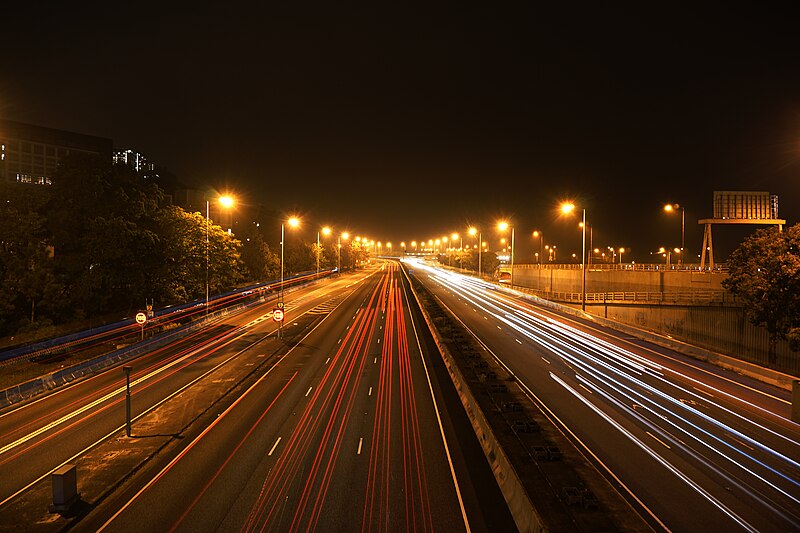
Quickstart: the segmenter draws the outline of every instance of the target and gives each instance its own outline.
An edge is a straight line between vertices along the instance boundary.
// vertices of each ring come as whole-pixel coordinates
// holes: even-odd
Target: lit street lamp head
[[[330,235],[331,233],[331,228],[327,226],[326,226],[321,229],[321,233],[326,236]]]
[[[218,201],[221,206],[225,208],[230,208],[234,205],[235,201],[234,197],[233,197],[229,195],[223,195],[218,198]]]
[[[576,208],[574,203],[570,202],[566,202],[561,204],[560,209],[563,214],[568,214],[572,213],[575,209]]]
[[[288,225],[293,228],[297,228],[300,224],[300,220],[298,217],[292,216],[287,221]]]
[[[468,230],[469,235],[474,236],[478,233],[478,230],[474,227],[470,227]]]
[[[509,227],[509,223],[505,221],[502,221],[498,223],[498,230],[501,231],[506,231]]]

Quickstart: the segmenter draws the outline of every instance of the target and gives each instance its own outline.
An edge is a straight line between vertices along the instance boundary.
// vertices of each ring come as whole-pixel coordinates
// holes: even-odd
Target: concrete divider
[[[543,532],[548,531],[508,457],[499,443],[478,403],[472,394],[452,355],[433,323],[432,318],[422,304],[409,278],[409,285],[428,327],[441,354],[449,374],[461,400],[463,406],[481,445],[519,531],[526,532]]]

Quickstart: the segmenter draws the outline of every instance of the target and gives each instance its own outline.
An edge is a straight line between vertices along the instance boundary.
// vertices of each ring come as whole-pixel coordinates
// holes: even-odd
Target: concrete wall
[[[594,270],[589,266],[586,277],[586,292],[676,292],[692,290],[723,290],[721,283],[728,274],[717,272],[679,271],[606,270]],[[523,287],[554,292],[580,292],[582,280],[580,265],[574,269],[540,268],[536,265],[515,265],[514,270],[514,283]]]

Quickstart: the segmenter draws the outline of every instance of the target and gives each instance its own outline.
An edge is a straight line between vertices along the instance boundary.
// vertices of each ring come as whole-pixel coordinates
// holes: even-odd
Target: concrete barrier
[[[523,532],[539,533],[547,530],[539,514],[524,487],[521,480],[503,449],[500,445],[478,403],[472,394],[452,355],[435,327],[429,314],[421,302],[409,279],[409,285],[428,327],[441,354],[449,374],[461,400],[463,406],[481,445],[506,502],[519,530]]]

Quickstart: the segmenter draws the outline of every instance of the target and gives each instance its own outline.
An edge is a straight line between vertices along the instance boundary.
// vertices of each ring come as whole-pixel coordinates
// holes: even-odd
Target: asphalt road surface
[[[526,388],[528,394],[655,528],[676,531],[800,531],[800,426],[789,420],[790,393],[599,326],[536,304],[522,295],[417,261],[409,263],[414,273],[463,323]]]

